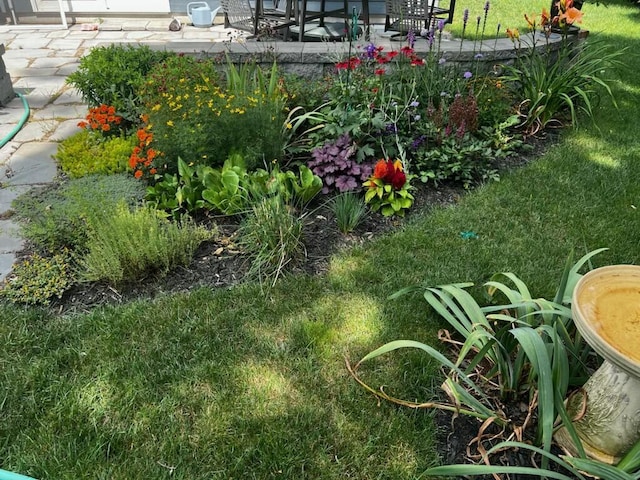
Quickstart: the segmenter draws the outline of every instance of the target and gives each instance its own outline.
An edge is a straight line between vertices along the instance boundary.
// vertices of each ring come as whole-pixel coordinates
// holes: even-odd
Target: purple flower
[[[445,63],[446,63],[446,59],[443,57],[441,57],[438,62],[441,65]]]
[[[411,28],[407,34],[407,38],[408,46],[413,49],[415,45],[415,41],[416,39],[415,32]]]
[[[463,75],[465,79],[469,79],[473,76],[472,72],[468,71],[465,71]]]
[[[481,16],[477,16],[477,26],[479,26],[481,21]]]
[[[490,8],[490,2],[491,1],[487,0],[484,6],[485,15],[487,12],[488,14],[488,12]]]
[[[474,59],[482,59],[484,55],[482,53],[478,53],[474,55]]]
[[[465,9],[463,15],[463,23],[465,27],[467,23],[469,18],[469,10],[467,9]]]
[[[438,19],[438,25],[437,25],[439,33],[440,32],[442,32],[444,28],[445,23],[444,20],[440,19],[439,21]],[[465,11],[467,14],[467,20],[468,18],[468,10],[465,10]],[[466,20],[465,21],[466,23]]]
[[[411,149],[416,150],[421,146],[422,146],[427,139],[427,135],[421,135],[415,139],[414,140],[411,145]]]
[[[377,50],[376,46],[372,43],[369,43],[365,48],[365,54],[366,58],[371,59],[373,59]]]
[[[411,107],[415,108],[419,106],[421,104],[417,101],[416,100],[412,101],[409,105]]]
[[[414,117],[414,121],[419,121],[421,119],[421,115],[415,115]]]

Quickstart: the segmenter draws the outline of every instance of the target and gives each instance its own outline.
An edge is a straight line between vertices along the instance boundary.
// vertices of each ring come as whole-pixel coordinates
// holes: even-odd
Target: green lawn
[[[624,60],[627,66],[613,87],[620,108],[616,110],[605,97],[596,109],[596,126],[584,121],[579,131],[564,131],[562,141],[534,163],[464,197],[457,206],[440,209],[416,219],[400,231],[335,257],[326,276],[320,278],[288,277],[264,299],[258,286],[243,286],[223,291],[202,290],[75,315],[55,316],[36,309],[0,308],[0,468],[27,474],[39,479],[229,479],[233,478],[412,479],[438,461],[430,412],[405,409],[376,401],[350,378],[343,359],[357,360],[384,342],[405,337],[437,345],[436,333],[441,324],[417,296],[389,302],[385,297],[400,288],[418,282],[485,281],[495,271],[513,271],[528,283],[534,295],[551,296],[570,250],[580,254],[603,246],[611,249],[595,258],[595,264],[640,263],[640,121],[640,58],[640,10],[627,0],[612,0],[607,7],[585,4],[585,23],[596,35],[616,48],[629,48]],[[428,399],[440,383],[437,369],[416,352],[371,362],[362,372],[369,383],[390,385],[394,394],[411,399]],[[460,0],[457,6],[482,12],[483,0]],[[470,229],[478,233],[478,239],[464,240],[459,233]],[[517,12],[521,1],[503,1]]]

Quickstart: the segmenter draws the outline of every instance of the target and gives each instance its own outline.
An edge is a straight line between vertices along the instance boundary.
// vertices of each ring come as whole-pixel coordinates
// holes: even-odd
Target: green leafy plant
[[[425,352],[450,370],[443,387],[452,401],[448,404],[429,403],[429,405],[495,422],[505,427],[511,422],[495,405],[494,400],[514,399],[525,393],[532,409],[537,404],[538,420],[535,442],[546,452],[550,452],[555,421],[560,417],[576,445],[581,445],[563,402],[570,386],[581,386],[586,379],[586,363],[591,351],[576,330],[567,303],[580,276],[578,272],[592,257],[605,249],[599,249],[585,255],[573,265],[570,258],[567,262],[554,301],[532,297],[526,285],[512,273],[497,274],[485,285],[490,299],[504,298],[506,302],[481,307],[465,289],[472,284],[454,284],[437,287],[410,287],[393,294],[392,299],[416,290],[422,291],[428,303],[455,331],[462,339],[454,363],[433,347],[414,341],[397,341],[389,343],[365,356],[357,365],[391,351],[403,348],[417,348]],[[548,457],[543,457],[542,466],[547,467]],[[376,393],[384,398],[396,400],[387,395]]]
[[[379,160],[375,166],[374,172],[372,176],[364,185],[366,189],[365,198],[365,202],[370,205],[374,212],[380,210],[384,216],[389,216],[393,215],[404,216],[405,210],[410,208],[413,204],[414,198],[409,191],[410,187],[409,181],[405,174],[401,161],[383,160]]]
[[[155,51],[147,46],[137,46],[113,44],[108,46],[96,47],[87,55],[81,58],[78,70],[69,75],[66,81],[80,92],[84,100],[92,107],[97,107],[104,104],[113,106],[118,114],[126,120],[122,127],[139,122],[142,111],[142,104],[139,95],[146,76],[155,65],[173,54],[163,51]]]
[[[361,196],[352,192],[348,192],[335,196],[331,201],[331,208],[335,216],[338,227],[341,232],[346,234],[352,232],[361,222],[365,217],[367,213],[366,207]]]
[[[116,136],[105,138],[95,132],[88,130],[83,130],[63,140],[60,144],[54,157],[59,163],[62,170],[73,179],[93,174],[109,174],[125,172],[128,170],[128,159],[137,142],[135,136],[122,137]]]
[[[87,216],[97,210],[112,211],[119,201],[125,201],[131,205],[139,203],[144,195],[144,187],[129,175],[125,174],[91,175],[42,189],[33,189],[17,198],[12,204],[20,225],[21,235],[32,243],[37,250],[51,254],[56,253],[65,248],[72,250],[82,250],[87,240]]]
[[[430,149],[421,149],[414,154],[412,165],[418,177],[423,183],[432,182],[436,184],[446,180],[453,180],[461,183],[465,188],[469,188],[474,184],[484,180],[499,180],[499,174],[493,166],[495,159],[501,155],[503,151],[492,149],[492,140],[483,140],[464,132],[462,136],[450,131],[449,134],[444,133],[439,144]]]
[[[250,276],[259,280],[262,285],[273,286],[286,270],[304,251],[304,246],[302,242],[302,220],[284,200],[280,195],[275,195],[261,198],[247,214],[244,220],[239,233],[239,245],[251,256]]]
[[[74,282],[74,273],[70,263],[70,255],[67,249],[50,257],[45,257],[35,253],[28,258],[14,265],[12,273],[0,289],[0,297],[4,297],[14,303],[33,305],[48,305],[52,300],[61,298],[64,293]]]
[[[78,274],[80,279],[86,281],[104,281],[116,286],[139,279],[150,273],[165,274],[175,266],[188,264],[200,243],[212,237],[216,233],[193,224],[187,217],[180,222],[170,222],[151,207],[140,207],[133,210],[122,201],[114,210],[107,213],[92,215],[89,220],[87,251],[76,260],[79,266]]]
[[[250,187],[250,192],[253,197],[280,195],[285,203],[303,205],[308,203],[323,189],[323,183],[321,179],[310,170],[307,166],[303,165],[299,166],[297,173],[291,170],[282,171],[277,163],[272,163],[269,169],[259,169],[249,175]]]
[[[213,208],[224,214],[229,215],[240,213],[248,208],[249,199],[247,189],[247,185],[249,182],[248,176],[243,157],[238,154],[233,154],[227,159],[221,169],[213,170],[207,178],[206,188],[202,192],[203,199],[213,206]]]
[[[202,210],[207,208],[206,202],[203,196],[207,183],[207,177],[214,175],[213,169],[202,165],[191,167],[178,157],[178,174],[167,173],[157,182],[152,186],[147,187],[145,200],[159,210],[170,211],[174,218],[178,219],[185,213],[193,215]]]

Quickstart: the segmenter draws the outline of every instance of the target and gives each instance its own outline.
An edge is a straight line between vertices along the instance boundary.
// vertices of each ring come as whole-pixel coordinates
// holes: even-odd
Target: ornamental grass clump
[[[516,61],[511,65],[503,65],[504,72],[503,79],[515,92],[515,97],[523,99],[517,107],[523,126],[529,134],[534,134],[548,126],[561,126],[569,124],[577,127],[580,111],[589,118],[593,118],[593,102],[604,92],[611,98],[615,107],[615,100],[607,76],[608,72],[623,65],[619,58],[624,54],[624,49],[613,50],[601,41],[588,39],[580,42],[577,37],[568,34],[569,28],[581,22],[583,14],[573,6],[573,0],[563,0],[558,3],[560,9],[558,15],[552,18],[544,8],[538,21],[537,15],[525,15],[533,43],[532,47],[523,51],[521,37],[518,29],[507,29],[507,36],[511,39],[518,54]],[[553,51],[550,40],[554,27],[558,28],[562,36],[558,51]],[[540,33],[546,41],[543,50],[538,48],[537,41]]]
[[[251,265],[249,271],[249,276],[258,280],[262,285],[273,286],[288,268],[292,266],[299,257],[304,254],[304,245],[302,239],[302,230],[303,224],[301,216],[297,215],[292,206],[286,203],[281,195],[262,197],[247,214],[240,229],[239,244],[251,257]]]

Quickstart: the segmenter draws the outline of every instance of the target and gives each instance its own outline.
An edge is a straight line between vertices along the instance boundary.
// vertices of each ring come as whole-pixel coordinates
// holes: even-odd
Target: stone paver
[[[58,144],[55,142],[28,142],[20,145],[16,150],[7,163],[8,168],[4,171],[0,171],[0,183],[12,186],[31,185],[35,185],[51,183],[57,175],[57,166],[51,155],[56,153]]]
[[[78,59],[74,57],[63,57],[57,56],[55,57],[46,57],[35,59],[30,65],[30,69],[35,70],[42,70],[56,69],[65,65],[78,62]],[[56,75],[55,70],[52,75]]]
[[[0,220],[0,229],[3,233],[0,237],[0,253],[3,254],[20,251],[24,246],[24,240],[20,238],[18,225],[14,222],[10,220]]]
[[[29,121],[24,126],[15,136],[13,140],[17,142],[31,142],[43,140],[56,127],[52,122],[42,121]]]
[[[75,118],[84,117],[87,112],[87,108],[85,105],[73,104],[64,104],[60,105],[52,104],[45,107],[33,113],[31,117],[34,120],[54,120]]]
[[[53,132],[49,137],[49,141],[59,142],[81,131],[79,127],[78,128],[78,123],[84,119],[82,118],[78,118],[76,119],[71,119],[60,122]]]

